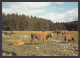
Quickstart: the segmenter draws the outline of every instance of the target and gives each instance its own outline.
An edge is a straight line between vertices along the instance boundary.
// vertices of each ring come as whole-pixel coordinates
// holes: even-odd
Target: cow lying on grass
[[[58,34],[58,36],[62,36],[62,34]]]
[[[68,34],[68,30],[60,31],[62,30],[55,30],[57,31],[52,31],[53,33],[62,34]]]
[[[57,32],[56,31],[52,31],[53,34]]]
[[[44,45],[45,44],[45,40],[49,38],[49,37],[52,38],[52,35],[50,33],[44,32],[35,32],[31,33],[31,41],[34,46],[34,41],[35,39],[39,40],[43,40]]]
[[[57,30],[58,31],[54,31],[56,32],[58,36],[63,36],[64,34],[68,34],[69,33],[68,30],[63,31]]]
[[[10,35],[15,33],[12,31],[4,31],[3,33],[7,35]]]
[[[20,40],[11,40],[9,41],[13,44],[11,45],[23,45],[25,43]]]
[[[65,43],[69,43],[70,40],[70,42],[75,41],[75,37],[74,39],[72,35],[65,34],[64,37]]]

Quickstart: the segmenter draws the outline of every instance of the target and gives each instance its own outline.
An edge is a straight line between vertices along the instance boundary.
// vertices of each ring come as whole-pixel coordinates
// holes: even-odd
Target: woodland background
[[[54,23],[50,20],[45,19],[43,18],[39,18],[35,16],[28,16],[30,15],[27,16],[23,14],[22,15],[14,14],[7,14],[7,15],[4,13],[2,13],[2,30],[6,30],[9,31],[7,30],[14,31],[45,31],[43,30],[48,31],[61,30],[66,30],[73,31],[77,31],[78,29],[78,21],[68,22],[64,23],[66,22],[62,22],[60,23],[58,22]]]

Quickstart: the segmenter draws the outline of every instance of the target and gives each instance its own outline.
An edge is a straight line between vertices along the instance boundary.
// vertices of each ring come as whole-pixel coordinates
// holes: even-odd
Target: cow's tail
[[[33,35],[33,34],[31,34],[31,41],[32,43]]]
[[[31,43],[34,39],[34,34],[31,34]]]
[[[33,38],[33,34],[31,34],[31,38]]]
[[[75,41],[75,40],[72,36],[72,40]]]

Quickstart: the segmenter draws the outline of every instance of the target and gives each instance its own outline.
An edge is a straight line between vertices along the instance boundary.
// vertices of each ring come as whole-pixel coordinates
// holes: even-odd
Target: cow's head
[[[50,32],[48,35],[47,33],[46,39],[51,38],[52,38],[52,34]]]

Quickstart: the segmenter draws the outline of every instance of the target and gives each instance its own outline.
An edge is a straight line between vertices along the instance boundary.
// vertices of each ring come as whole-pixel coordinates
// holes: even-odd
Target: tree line
[[[35,16],[31,16],[27,15],[27,16],[23,14],[22,15],[14,14],[8,14],[2,13],[2,30],[9,30],[13,31],[11,30],[16,31],[44,31],[44,30],[48,31],[61,30],[71,30],[69,31],[74,30],[72,31],[77,30],[78,30],[78,21],[71,22],[63,23],[65,22],[60,23],[58,22],[54,23],[50,20],[45,19],[43,18],[39,18]]]

